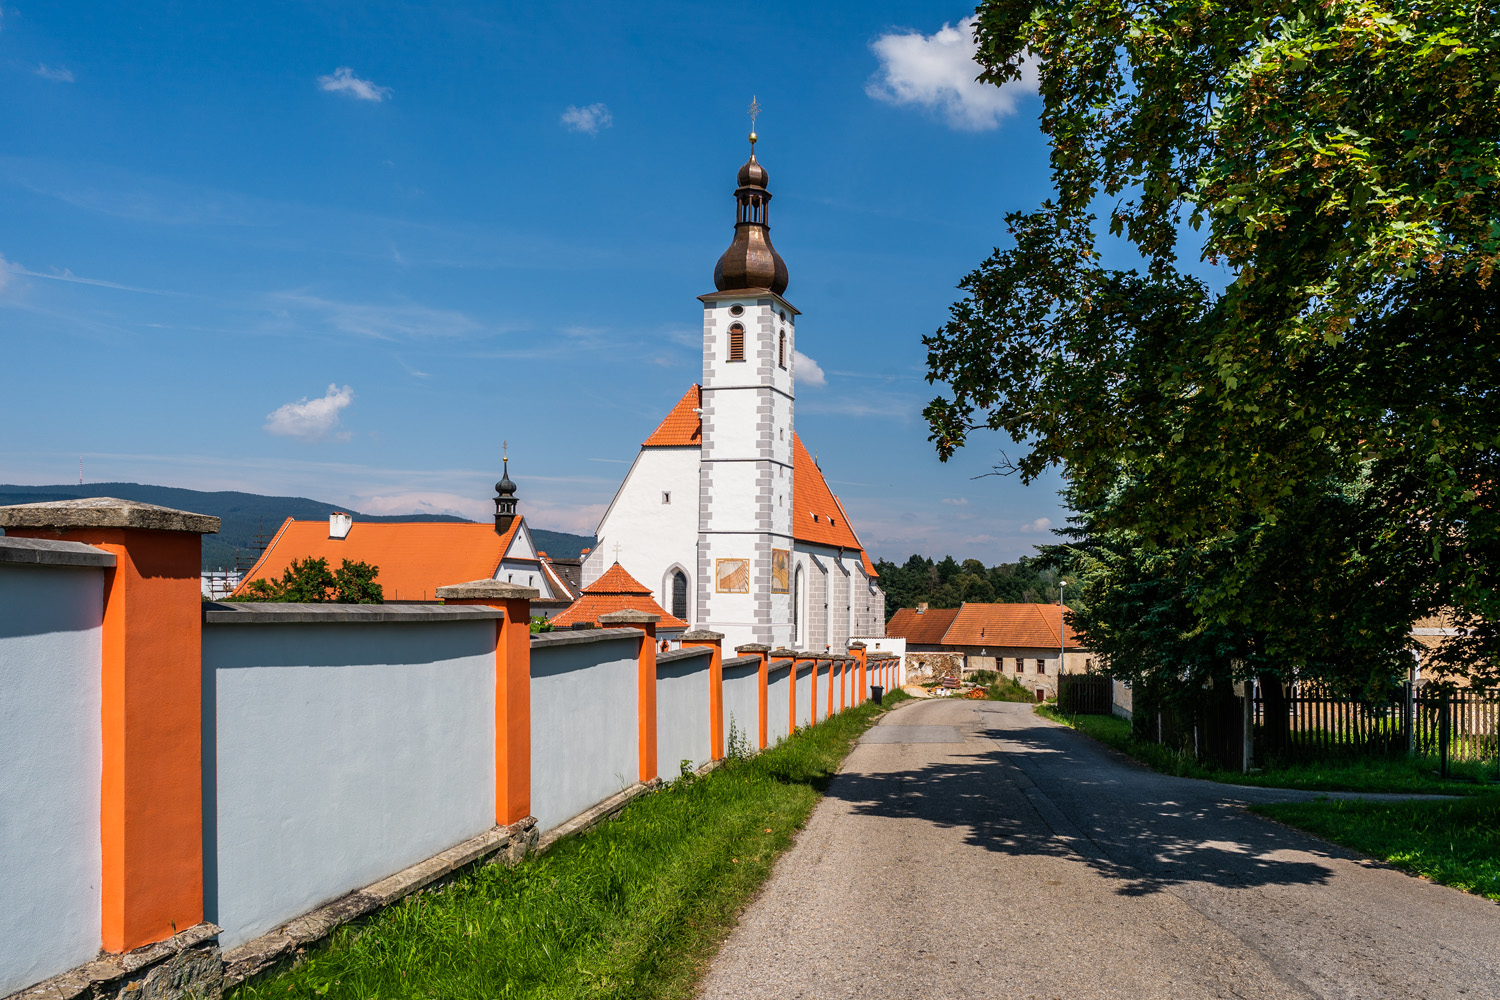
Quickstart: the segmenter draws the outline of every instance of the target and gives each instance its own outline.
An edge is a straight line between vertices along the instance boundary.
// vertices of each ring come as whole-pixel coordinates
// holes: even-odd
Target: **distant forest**
[[[950,555],[939,561],[913,554],[903,565],[882,560],[875,563],[886,598],[886,620],[900,607],[912,607],[924,602],[933,608],[956,608],[965,602],[992,603],[1049,603],[1058,601],[1058,570],[1047,566],[1042,559],[1024,557],[1014,563],[1004,563],[988,568],[976,559],[956,560]]]

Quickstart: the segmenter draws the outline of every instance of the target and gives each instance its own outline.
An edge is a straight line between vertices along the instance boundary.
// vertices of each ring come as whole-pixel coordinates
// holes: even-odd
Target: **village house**
[[[1096,657],[1081,646],[1075,632],[1061,620],[1064,608],[1054,604],[1028,603],[966,603],[957,609],[931,609],[925,604],[897,610],[885,627],[887,636],[906,638],[909,676],[921,673],[912,662],[926,654],[950,653],[962,657],[962,670],[992,670],[1013,678],[1042,697],[1055,697],[1059,672],[1078,673],[1094,671]]]

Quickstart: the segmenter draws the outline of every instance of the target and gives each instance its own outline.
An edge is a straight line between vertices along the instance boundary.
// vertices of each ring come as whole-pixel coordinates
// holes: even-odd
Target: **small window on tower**
[[[735,324],[730,328],[729,339],[729,362],[741,362],[745,361],[744,350],[745,335],[743,325]]]
[[[744,314],[744,306],[737,304],[730,306],[729,312],[733,316],[738,317]]]
[[[662,491],[662,504],[671,504],[671,495],[670,491]]]
[[[786,369],[786,332],[781,331],[779,341],[779,348],[778,361],[779,365],[782,369]]]

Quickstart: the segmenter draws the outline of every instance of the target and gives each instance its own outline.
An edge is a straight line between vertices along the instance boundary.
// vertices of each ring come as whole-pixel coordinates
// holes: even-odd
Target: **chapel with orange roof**
[[[790,275],[769,236],[769,177],[755,155],[756,134],[750,133],[751,155],[737,173],[735,237],[714,268],[714,290],[700,297],[704,320],[702,373],[645,440],[595,532],[599,540],[582,567],[585,589],[618,568],[651,590],[652,597],[675,619],[725,635],[724,648],[753,643],[841,653],[852,638],[883,636],[884,596],[874,567],[844,509],[794,428],[796,333],[799,311],[784,297]]]

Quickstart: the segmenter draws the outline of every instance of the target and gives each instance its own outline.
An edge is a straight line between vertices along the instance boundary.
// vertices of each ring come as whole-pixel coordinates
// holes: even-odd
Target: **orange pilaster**
[[[530,750],[530,598],[507,596],[516,593],[537,594],[533,589],[517,587],[497,581],[475,581],[468,584],[440,587],[437,592],[445,604],[485,606],[503,610],[505,617],[496,621],[495,666],[495,810],[497,825],[511,825],[529,816],[531,767]]]
[[[759,660],[757,679],[758,722],[757,749],[766,749],[768,739],[768,680],[769,648],[762,645],[736,647],[735,652],[741,654],[758,656]]]
[[[101,669],[102,717],[102,758],[100,832],[102,853],[101,942],[105,951],[122,952],[155,942],[203,922],[202,667],[201,535],[195,531],[142,528],[55,528],[7,527],[7,535],[85,542],[115,554],[118,563],[105,573]]]
[[[639,781],[646,782],[654,780],[660,775],[657,748],[657,646],[655,637],[656,623],[644,622],[636,625],[646,632],[641,641],[638,661],[638,711]]]

